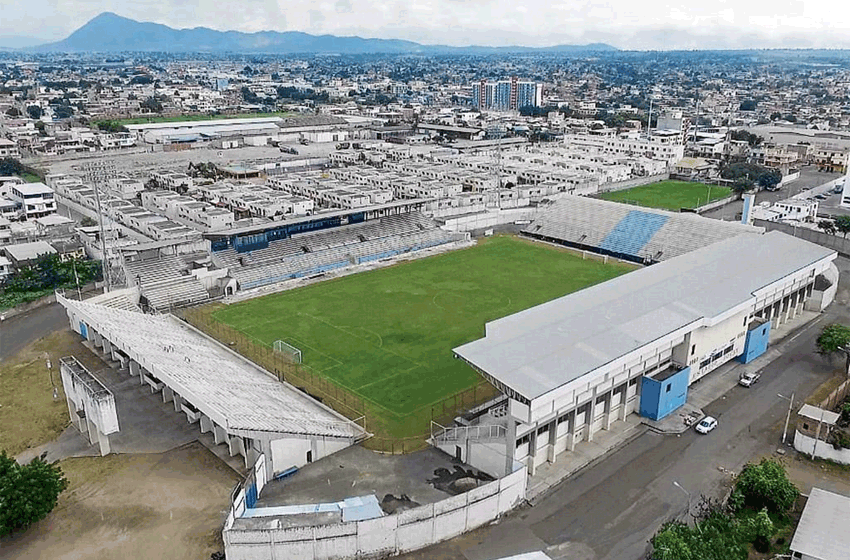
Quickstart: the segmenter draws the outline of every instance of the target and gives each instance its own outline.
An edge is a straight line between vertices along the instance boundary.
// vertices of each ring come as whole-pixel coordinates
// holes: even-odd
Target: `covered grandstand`
[[[361,427],[244,358],[170,315],[150,315],[87,302],[76,301],[57,295],[58,302],[65,307],[72,329],[108,354],[128,366],[129,374],[163,394],[164,401],[174,401],[176,410],[184,412],[190,422],[199,422],[201,433],[213,432],[216,444],[228,444],[231,456],[239,454],[244,457],[246,467],[250,467],[261,453],[266,456],[268,477],[295,466],[300,466],[353,444],[367,436]]]
[[[541,210],[540,215],[522,232],[532,237],[640,263],[651,263],[667,260],[726,239],[747,233],[762,232],[763,228],[711,219],[690,213],[677,213],[651,208],[638,208],[626,204],[578,196],[566,195]]]
[[[766,350],[770,329],[789,321],[806,309],[819,312],[833,299],[838,279],[835,251],[777,232],[762,235],[750,233],[731,238],[486,324],[485,337],[456,348],[454,353],[480,372],[508,397],[506,421],[509,458],[525,462],[531,472],[560,453],[573,451],[578,441],[591,441],[598,430],[607,430],[635,411],[654,420],[669,414],[686,402],[688,386],[732,359],[747,362]],[[478,451],[487,456],[486,446],[471,442],[461,460],[476,466]],[[453,449],[454,442],[446,440],[447,449]]]
[[[229,269],[229,275],[237,281],[239,290],[255,288],[289,279],[311,275],[452,242],[458,236],[443,231],[431,220],[415,212],[392,215],[363,222],[314,232],[294,235],[288,238],[267,242],[263,247],[247,252],[240,252],[232,247],[212,253],[216,267]]]

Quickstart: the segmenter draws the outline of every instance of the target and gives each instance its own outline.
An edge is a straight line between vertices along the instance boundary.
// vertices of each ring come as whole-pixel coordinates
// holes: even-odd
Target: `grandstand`
[[[707,218],[691,213],[675,213],[657,209],[643,208],[637,210],[631,205],[591,198],[567,195],[543,209],[537,219],[523,231],[526,235],[635,262],[650,263],[666,260],[738,235],[763,231],[763,229],[734,222],[726,222]]]
[[[357,442],[367,435],[362,428],[287,383],[281,382],[267,372],[169,314],[153,315],[124,310],[88,302],[69,300],[58,294],[57,300],[67,311],[72,329],[106,352],[129,363],[129,373],[163,394],[163,401],[175,401],[175,409],[185,412],[190,422],[200,422],[201,432],[214,431],[216,443],[228,443],[231,455],[244,455],[246,466],[251,466],[260,451],[272,462],[270,472],[280,472],[295,465],[299,466]]]
[[[187,306],[207,300],[209,296],[208,292],[197,278],[189,273],[187,263],[179,257],[174,255],[159,255],[153,258],[130,260],[125,257],[124,262],[124,271],[128,284],[136,286],[140,289],[141,297],[141,303],[155,311],[165,311],[175,307]]]
[[[434,222],[417,213],[405,213],[322,231],[294,235],[285,239],[269,242],[267,247],[248,252],[239,252],[232,248],[212,253],[213,260],[218,268],[229,268],[229,275],[238,281],[239,289],[250,289],[289,279],[310,275],[451,242],[456,237],[439,229]]]

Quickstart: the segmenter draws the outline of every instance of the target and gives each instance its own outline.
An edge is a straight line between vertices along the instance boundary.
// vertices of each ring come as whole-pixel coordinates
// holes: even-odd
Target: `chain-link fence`
[[[399,415],[373,402],[366,400],[353,392],[318,374],[307,365],[294,363],[288,360],[280,353],[274,351],[273,347],[215,319],[213,306],[203,306],[175,311],[179,317],[224,345],[277,376],[280,381],[284,381],[296,387],[355,422],[365,417],[364,428],[374,436],[363,442],[365,447],[379,452],[397,454],[413,452],[427,447],[431,421],[446,425],[463,412],[495,397],[499,393],[491,384],[483,380],[472,387],[449,396],[436,403],[424,406],[405,415]]]

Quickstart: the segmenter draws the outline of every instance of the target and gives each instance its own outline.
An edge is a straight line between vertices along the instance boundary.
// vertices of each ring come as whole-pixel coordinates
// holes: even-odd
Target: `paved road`
[[[500,523],[404,557],[409,560],[485,560],[543,548],[554,559],[585,560],[638,560],[646,555],[649,539],[663,522],[674,516],[683,516],[688,508],[688,494],[673,485],[674,480],[689,492],[694,506],[701,494],[720,498],[726,491],[730,478],[729,471],[736,472],[749,460],[762,454],[772,453],[778,448],[788,402],[777,397],[776,393],[806,395],[827,378],[832,367],[812,351],[821,325],[836,320],[847,321],[850,317],[847,306],[850,262],[843,260],[838,264],[844,275],[838,301],[822,316],[792,334],[779,346],[783,354],[762,370],[762,381],[751,389],[736,387],[706,407],[705,412],[720,419],[718,428],[706,437],[689,431],[679,436],[663,436],[647,432],[596,466],[561,484],[536,506],[523,508],[511,514]]]
[[[67,327],[67,315],[61,305],[55,303],[0,322],[0,362],[4,361],[32,342],[49,334],[60,328]]]
[[[756,195],[756,203],[767,202],[772,203],[790,198],[802,192],[810,190],[818,192],[817,187],[841,178],[843,174],[818,172],[816,166],[808,166],[801,169],[801,177],[777,191],[759,191]],[[730,221],[740,219],[740,214],[742,210],[742,201],[735,201],[720,208],[704,213],[703,216]],[[841,197],[833,197],[836,201]]]

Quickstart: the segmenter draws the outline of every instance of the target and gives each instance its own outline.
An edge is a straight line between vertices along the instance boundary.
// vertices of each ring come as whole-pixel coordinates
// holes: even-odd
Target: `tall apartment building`
[[[501,80],[495,83],[482,80],[478,83],[473,85],[473,103],[480,109],[509,110],[516,110],[528,106],[539,106],[541,102],[542,87],[532,81],[520,80],[515,76],[507,80]]]

